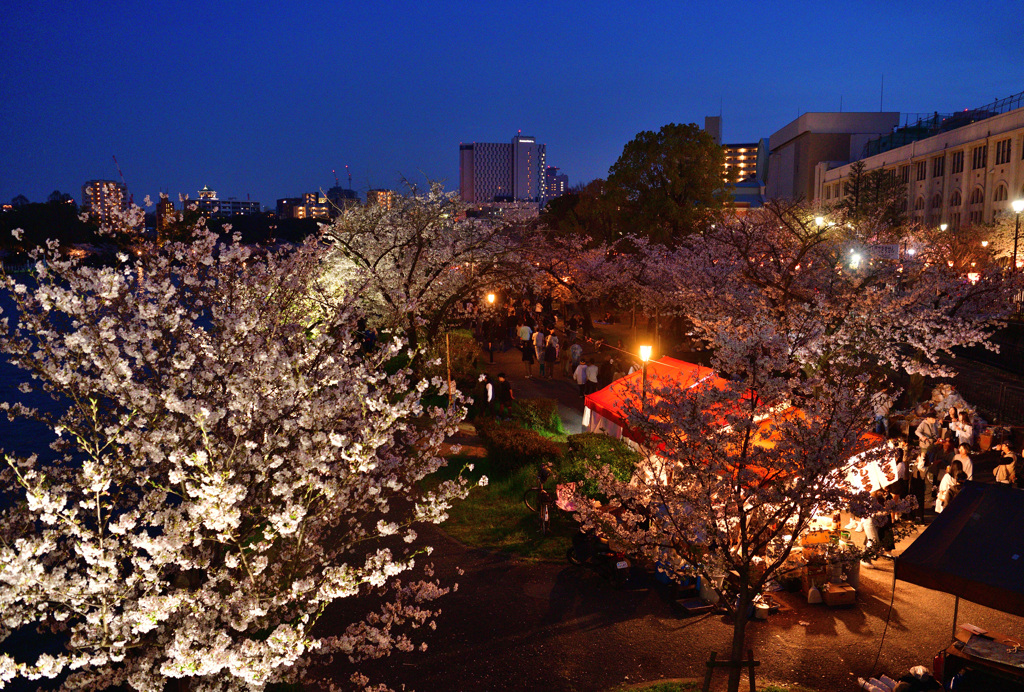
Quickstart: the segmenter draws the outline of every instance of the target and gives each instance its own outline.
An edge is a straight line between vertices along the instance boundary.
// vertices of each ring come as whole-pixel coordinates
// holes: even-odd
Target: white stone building
[[[900,130],[867,146],[867,153],[879,151],[862,159],[866,172],[881,169],[889,171],[907,185],[905,209],[915,220],[934,225],[945,223],[954,229],[970,223],[991,223],[999,214],[1012,213],[1011,201],[1024,198],[1024,93],[988,107],[946,116],[934,116],[902,130],[913,130],[905,139],[936,132],[901,145]],[[822,161],[815,166],[814,202],[821,207],[831,206],[842,200],[853,163]]]

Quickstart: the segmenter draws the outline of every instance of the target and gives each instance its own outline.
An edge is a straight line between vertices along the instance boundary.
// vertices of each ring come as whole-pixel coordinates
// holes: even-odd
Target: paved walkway
[[[502,690],[600,691],[648,680],[702,677],[709,652],[727,653],[731,639],[731,623],[719,614],[682,619],[656,588],[616,591],[597,575],[563,563],[529,563],[498,553],[467,548],[435,529],[423,532],[435,549],[432,559],[443,582],[459,582],[459,590],[441,600],[436,632],[427,634],[427,652],[399,655],[362,667],[375,681],[425,691]],[[762,663],[757,679],[799,683],[823,692],[855,689],[855,678],[884,673],[897,678],[916,664],[930,668],[933,655],[951,642],[954,597],[894,580],[892,561],[878,561],[873,568],[862,569],[856,605],[844,609],[806,604],[797,594],[780,595],[789,608],[763,622],[752,622],[747,629],[748,644]],[[556,399],[568,433],[580,431],[582,403],[574,384],[560,373],[553,381],[527,377],[517,349],[496,354],[488,373],[506,372],[519,398],[546,397]],[[1024,635],[1024,620],[961,600],[958,622],[971,623],[1021,639]],[[339,606],[335,623],[347,622]],[[723,689],[724,677],[717,677],[715,689]],[[979,462],[983,474],[990,463]],[[897,548],[908,546],[914,535]]]

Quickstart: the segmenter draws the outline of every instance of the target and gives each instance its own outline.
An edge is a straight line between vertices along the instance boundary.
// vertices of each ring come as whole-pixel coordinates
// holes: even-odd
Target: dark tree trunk
[[[730,660],[734,665],[743,660],[745,649],[745,629],[752,600],[752,595],[745,575],[741,575],[741,580],[739,595],[735,615],[733,637],[730,656]],[[740,683],[744,669],[736,665],[729,669],[728,692],[739,692]]]

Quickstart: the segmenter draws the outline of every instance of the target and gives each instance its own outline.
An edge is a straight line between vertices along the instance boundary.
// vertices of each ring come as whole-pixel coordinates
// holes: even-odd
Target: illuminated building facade
[[[82,208],[92,217],[102,223],[110,223],[113,211],[117,209],[127,210],[129,201],[127,189],[123,183],[109,180],[89,180],[82,187]]]
[[[548,200],[553,199],[565,194],[568,190],[569,184],[567,174],[558,174],[559,168],[550,166],[546,168],[545,179],[545,183],[546,191],[545,196]]]
[[[225,199],[218,199],[217,192],[206,187],[198,191],[198,197],[195,201],[196,207],[199,212],[207,216],[218,217],[229,217],[237,215],[252,215],[260,213],[261,207],[259,202],[247,200],[239,200],[233,197]]]
[[[326,195],[315,192],[310,193],[304,193],[301,197],[277,199],[276,210],[278,218],[319,219],[330,219],[332,206]]]
[[[367,200],[366,202],[368,206],[378,206],[389,210],[393,206],[395,198],[395,192],[388,189],[371,189],[367,191]]]
[[[464,202],[477,203],[496,201],[533,202],[542,204],[547,200],[546,155],[546,145],[537,143],[535,138],[518,134],[508,143],[482,143],[460,144],[460,196]]]
[[[737,182],[754,179],[763,181],[765,177],[767,160],[767,142],[763,139],[757,142],[740,143],[736,144],[722,143],[722,116],[706,116],[704,130],[714,139],[715,143],[722,147],[725,158],[723,172],[723,180],[727,182]]]
[[[955,113],[926,115],[864,145],[859,156],[847,162],[822,161],[815,170],[814,203],[824,206],[834,205],[844,200],[853,162],[864,163],[864,173],[882,169],[907,186],[902,208],[913,220],[935,226],[945,223],[954,229],[970,224],[992,223],[1001,215],[1011,214],[1011,201],[1024,198],[1024,92],[982,107]]]

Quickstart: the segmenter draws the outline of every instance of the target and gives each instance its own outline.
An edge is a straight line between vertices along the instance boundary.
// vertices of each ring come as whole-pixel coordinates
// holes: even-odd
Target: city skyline
[[[623,3],[594,3],[584,15],[551,4],[410,6],[319,6],[309,13],[236,5],[168,12],[158,4],[84,7],[42,2],[8,7],[0,46],[0,202],[21,194],[38,203],[55,189],[74,195],[87,179],[121,180],[112,157],[116,156],[135,201],[165,190],[174,199],[209,186],[225,198],[251,199],[269,207],[278,199],[335,186],[334,170],[345,188],[348,164],[355,190],[401,187],[402,177],[423,186],[428,178],[444,180],[448,189],[458,190],[458,143],[507,141],[520,129],[548,145],[547,162],[567,173],[574,184],[603,176],[635,133],[722,114],[724,142],[758,141],[807,111],[851,111],[947,112],[976,107],[1024,89],[1024,49],[1014,35],[1019,8],[1011,1],[971,8],[947,2],[921,8],[790,3],[784,8],[753,8],[736,3],[641,11]]]

